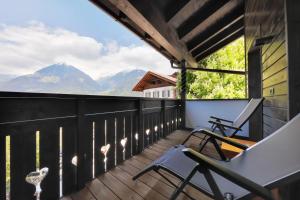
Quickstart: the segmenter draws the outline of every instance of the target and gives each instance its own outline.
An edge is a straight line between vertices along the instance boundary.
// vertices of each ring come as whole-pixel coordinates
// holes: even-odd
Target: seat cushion
[[[178,145],[171,148],[160,157],[159,159],[155,160],[153,164],[157,166],[158,168],[162,168],[174,174],[182,179],[186,179],[190,173],[198,164],[198,163],[183,154],[182,149],[187,148],[183,145]],[[246,195],[248,192],[242,188],[239,187],[233,183],[215,173],[211,171],[211,173],[215,179],[216,182],[220,189],[223,194],[228,193],[232,193],[236,197],[240,197]],[[197,171],[189,183],[194,186],[201,189],[202,191],[212,195],[212,192],[203,174]],[[215,160],[226,167],[227,163],[222,161]]]

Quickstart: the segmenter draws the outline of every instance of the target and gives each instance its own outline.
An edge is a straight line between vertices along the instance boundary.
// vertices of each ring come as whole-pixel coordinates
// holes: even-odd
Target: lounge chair
[[[211,129],[213,130],[211,131],[219,131],[223,136],[230,137],[234,137],[238,132],[242,130],[241,128],[249,119],[255,112],[262,103],[264,99],[265,98],[252,98],[246,106],[242,111],[236,118],[236,119],[232,121],[227,119],[223,119],[218,117],[212,116],[210,116],[211,120],[207,121],[212,125]]]
[[[141,176],[148,171],[153,170],[161,174],[161,170],[166,171],[179,178],[182,182],[176,189],[170,199],[175,199],[183,190],[187,184],[199,190],[205,194],[217,200],[225,199],[228,200],[247,199],[256,195],[269,200],[273,199],[270,190],[283,184],[287,184],[293,181],[300,180],[300,147],[299,143],[300,139],[300,114],[299,114],[271,135],[239,154],[228,162],[216,160],[208,157],[200,153],[181,145],[171,148],[163,155],[134,177],[134,180]]]
[[[210,116],[211,120],[207,121],[213,126],[209,129],[215,133],[219,133],[224,137],[234,137],[238,132],[242,130],[242,127],[249,119],[255,112],[262,103],[264,99],[265,98],[252,98],[247,105],[234,121],[232,121],[225,119],[213,116]],[[192,136],[198,137],[201,138],[201,141],[199,145],[200,146],[199,153],[203,150],[205,146],[208,142],[212,142],[213,144],[216,148],[222,160],[224,160],[228,159],[222,152],[220,147],[217,147],[218,143],[215,141],[221,139],[221,137],[217,137],[216,134],[210,134],[210,132],[206,132],[201,128],[195,128],[188,136],[183,142],[183,146]],[[197,136],[199,134],[197,133],[202,133],[206,136],[203,139],[201,137]]]

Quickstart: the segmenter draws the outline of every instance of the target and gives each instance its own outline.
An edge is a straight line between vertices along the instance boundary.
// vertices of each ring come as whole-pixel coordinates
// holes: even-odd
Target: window
[[[151,97],[151,92],[145,92],[145,97]]]
[[[167,97],[170,97],[170,90],[168,90],[167,93]]]
[[[159,91],[153,91],[153,97],[155,98],[159,98]]]
[[[165,96],[165,91],[163,89],[162,94],[162,98],[166,97]]]

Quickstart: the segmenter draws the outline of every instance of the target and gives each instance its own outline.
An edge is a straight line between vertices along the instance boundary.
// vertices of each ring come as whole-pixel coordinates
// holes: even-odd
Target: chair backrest
[[[264,99],[265,98],[252,98],[247,105],[242,111],[236,118],[233,122],[233,126],[240,128],[245,124],[254,113],[257,109],[262,103]]]
[[[300,176],[300,114],[299,114],[282,127],[269,136],[259,142],[238,155],[225,165],[240,174],[263,186],[274,186],[277,184],[281,184],[283,181],[288,182],[295,178],[300,179],[299,174]]]

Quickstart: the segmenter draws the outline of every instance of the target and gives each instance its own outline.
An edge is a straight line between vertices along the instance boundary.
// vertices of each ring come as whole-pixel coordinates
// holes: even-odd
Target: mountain
[[[83,94],[98,94],[99,88],[99,84],[89,76],[83,72],[72,66],[67,65],[63,64],[54,64],[37,71],[33,74],[21,76],[10,80],[2,84],[2,90],[11,91],[34,92],[62,93]]]
[[[107,95],[126,96],[142,96],[142,93],[138,92],[133,92],[132,89],[137,82],[145,75],[146,71],[138,69],[134,70],[128,71],[123,71],[116,74],[112,76],[102,78],[97,80],[101,94]]]
[[[0,74],[0,84],[8,81],[16,77],[15,75],[5,74]]]
[[[16,77],[11,77],[3,75],[2,83],[0,80],[0,90],[3,91],[30,92],[58,93],[73,94],[109,95],[120,96],[142,96],[142,93],[132,91],[133,86],[139,81],[146,72],[147,71],[142,70],[122,71],[112,76],[104,77],[96,81],[94,80],[88,75],[73,66],[62,64],[54,64],[41,69],[32,74]],[[2,77],[0,73],[0,78]]]

